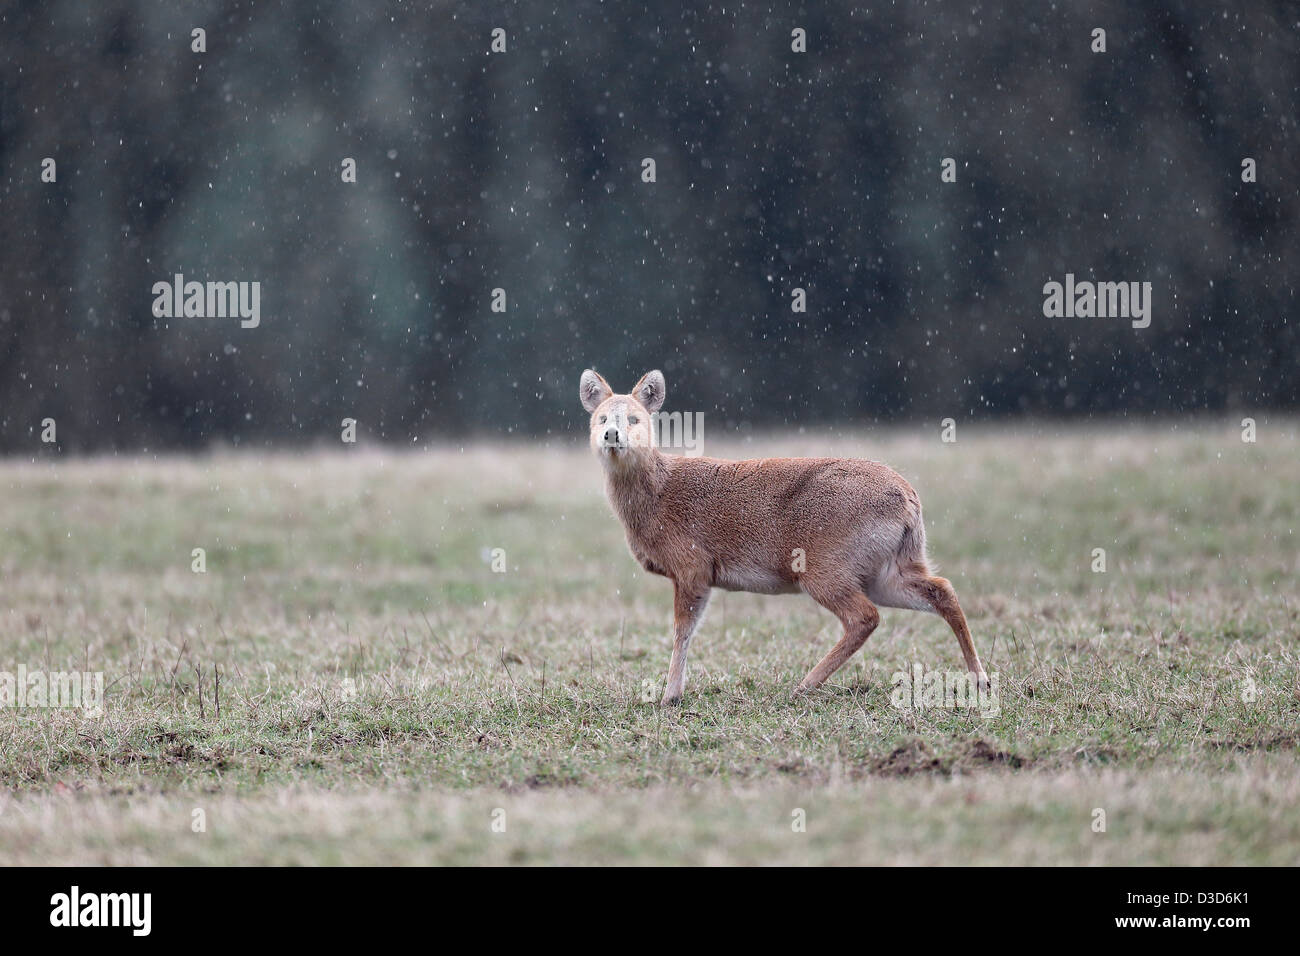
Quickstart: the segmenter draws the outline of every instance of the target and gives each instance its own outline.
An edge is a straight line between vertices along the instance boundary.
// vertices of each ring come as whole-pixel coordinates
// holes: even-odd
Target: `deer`
[[[664,405],[667,382],[659,369],[644,374],[629,394],[616,394],[602,376],[589,368],[580,375],[581,406],[590,414],[590,446],[603,468],[607,499],[624,529],[632,555],[645,571],[668,578],[673,584],[673,645],[661,707],[680,705],[685,689],[687,654],[714,589],[765,594],[804,593],[839,618],[844,634],[793,690],[796,698],[822,686],[866,641],[880,623],[879,606],[939,614],[955,633],[965,664],[982,693],[990,687],[952,583],[930,570],[919,494],[900,474],[882,463],[863,459],[778,457],[740,460],[663,454],[651,419]]]

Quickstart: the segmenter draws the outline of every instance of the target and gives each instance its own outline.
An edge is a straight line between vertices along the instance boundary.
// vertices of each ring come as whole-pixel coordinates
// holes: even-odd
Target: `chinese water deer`
[[[651,417],[664,404],[666,385],[661,371],[648,372],[629,394],[616,394],[601,375],[586,369],[580,379],[580,400],[590,415],[590,443],[604,469],[608,499],[624,527],[632,553],[646,570],[670,578],[674,587],[674,640],[663,705],[681,702],[688,650],[713,588],[769,594],[804,592],[837,616],[844,626],[843,636],[798,685],[796,694],[820,686],[863,645],[879,622],[878,605],[940,614],[955,632],[966,666],[984,690],[989,686],[964,615],[950,581],[932,574],[927,562],[921,502],[905,478],[883,464],[866,460],[834,458],[769,458],[738,461],[667,455],[658,450]]]

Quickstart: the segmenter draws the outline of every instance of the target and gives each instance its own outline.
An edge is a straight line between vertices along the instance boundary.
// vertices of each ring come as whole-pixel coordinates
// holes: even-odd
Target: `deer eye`
[[[607,416],[603,415],[601,415],[599,419],[599,423],[603,424],[607,421]]]
[[[629,424],[636,425],[639,421],[639,417],[633,416],[628,418]]]

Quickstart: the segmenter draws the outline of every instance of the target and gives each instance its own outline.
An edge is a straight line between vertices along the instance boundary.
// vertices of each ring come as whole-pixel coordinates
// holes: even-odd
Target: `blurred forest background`
[[[6,0],[0,3],[0,450],[37,452],[41,419],[55,418],[63,450],[337,441],[342,417],[356,417],[361,437],[407,443],[438,435],[585,433],[576,381],[588,365],[625,390],[648,368],[666,371],[670,408],[706,412],[722,428],[1026,415],[1079,417],[1294,408],[1300,401],[1295,273],[1300,257],[1300,6],[1290,2],[888,3],[672,5],[460,3]],[[153,317],[153,284],[179,273],[192,280],[261,282],[261,326],[244,330],[237,319]],[[1086,279],[1152,282],[1152,325],[1134,330],[1125,319],[1043,317],[1044,282]],[[956,159],[957,182],[940,182],[942,158]],[[43,158],[57,160],[57,183],[40,181]],[[807,290],[807,312],[791,312],[792,289]],[[357,183],[341,181],[343,158],[356,158]],[[807,53],[791,51],[793,28],[807,30]],[[506,30],[506,53],[488,52],[496,27]],[[1258,182],[1242,182],[1243,158],[1257,161]],[[1107,53],[1091,52],[1095,27],[1106,29]],[[193,28],[206,30],[206,53],[191,52]],[[492,289],[506,290],[507,312],[492,312]],[[641,182],[645,157],[657,162],[657,182]]]

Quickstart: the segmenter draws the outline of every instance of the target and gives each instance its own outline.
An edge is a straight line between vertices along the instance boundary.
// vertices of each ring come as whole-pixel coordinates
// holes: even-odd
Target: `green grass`
[[[940,618],[890,609],[867,645],[819,694],[791,701],[790,690],[838,637],[838,623],[808,599],[718,593],[694,645],[683,708],[657,708],[670,646],[671,586],[634,565],[585,448],[514,443],[394,453],[376,450],[0,463],[0,670],[102,671],[109,688],[103,715],[56,709],[0,709],[0,858],[31,862],[875,862],[1300,863],[1295,807],[1300,756],[1300,605],[1295,601],[1300,517],[1296,421],[1261,421],[1259,443],[1243,444],[1231,422],[1119,428],[963,428],[956,444],[940,444],[936,428],[837,438],[775,435],[729,445],[710,437],[708,452],[731,457],[783,454],[852,454],[890,462],[922,492],[932,555],[960,593],[987,670],[998,673],[1000,712],[892,707],[892,676],[913,666],[959,671],[957,644]],[[792,808],[808,810],[807,833],[790,832]],[[207,574],[191,572],[191,549],[206,549]],[[190,831],[192,809],[206,809],[207,833]],[[492,572],[492,548],[506,549],[507,573]],[[1107,573],[1092,573],[1093,548],[1106,549]],[[1107,810],[1107,832],[1091,831],[1093,809]],[[510,821],[504,834],[489,829],[494,808]]]

